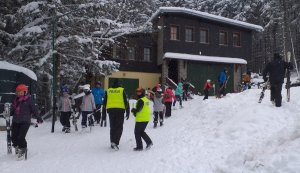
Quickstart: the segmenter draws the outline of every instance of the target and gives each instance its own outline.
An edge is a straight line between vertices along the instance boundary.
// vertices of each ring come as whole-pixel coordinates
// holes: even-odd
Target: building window
[[[135,60],[135,48],[133,47],[129,47],[128,50],[128,60]]]
[[[219,36],[219,44],[222,45],[228,45],[228,33],[224,31],[220,31]]]
[[[201,29],[200,30],[200,43],[208,44],[209,42],[209,38],[208,29],[203,28]]]
[[[179,27],[177,26],[171,26],[170,31],[170,35],[171,35],[170,39],[173,40],[179,40]]]
[[[150,52],[150,48],[144,48],[143,57],[143,61],[148,61],[149,63],[150,59],[150,54],[151,56]]]
[[[190,42],[194,41],[194,33],[193,28],[185,28],[185,40],[186,42]]]
[[[233,46],[238,47],[242,46],[241,45],[241,34],[239,33],[233,33]]]

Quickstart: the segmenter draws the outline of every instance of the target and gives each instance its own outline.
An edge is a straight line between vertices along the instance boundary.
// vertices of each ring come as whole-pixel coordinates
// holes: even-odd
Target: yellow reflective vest
[[[124,88],[119,87],[117,88],[109,88],[107,91],[107,100],[106,109],[113,108],[120,108],[125,109],[125,105],[123,95]]]
[[[145,96],[140,99],[144,102],[144,105],[142,109],[140,110],[142,111],[137,112],[136,115],[136,122],[149,122],[151,117],[151,112],[149,104],[149,101]]]

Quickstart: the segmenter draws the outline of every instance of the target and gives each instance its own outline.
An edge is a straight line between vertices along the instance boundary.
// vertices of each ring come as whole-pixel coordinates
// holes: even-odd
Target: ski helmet
[[[26,93],[24,94],[28,93],[28,86],[27,86],[24,84],[19,84],[16,88],[16,92],[22,92],[22,91]]]

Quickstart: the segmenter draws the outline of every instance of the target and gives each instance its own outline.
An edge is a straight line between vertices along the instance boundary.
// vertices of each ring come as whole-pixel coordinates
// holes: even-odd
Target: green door
[[[189,63],[188,61],[187,76],[188,79],[195,87],[196,92],[199,92],[203,94],[203,88],[205,83],[207,79],[210,79],[213,84],[215,84],[216,88],[215,89],[215,94],[213,89],[211,89],[210,94],[211,95],[217,94],[218,89],[219,91],[218,77],[220,73],[224,68],[225,67],[227,67],[229,74],[230,78],[228,82],[226,91],[227,93],[233,91],[233,65],[231,64],[227,64],[207,63],[201,63],[190,61]]]
[[[109,87],[108,85],[109,89],[112,85],[115,79],[119,79],[121,82],[121,86],[124,88],[128,98],[133,98],[135,95],[135,91],[139,86],[139,79],[122,78],[109,78]]]

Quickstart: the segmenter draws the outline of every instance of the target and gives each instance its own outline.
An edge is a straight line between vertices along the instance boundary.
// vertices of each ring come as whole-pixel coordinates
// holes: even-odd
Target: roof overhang
[[[20,66],[9,63],[5,61],[0,61],[0,69],[14,71],[22,73],[29,77],[35,81],[37,81],[37,77],[35,73],[31,70],[27,68]]]
[[[148,21],[152,21],[156,18],[161,14],[164,13],[180,13],[192,15],[198,17],[204,18],[209,20],[216,21],[221,23],[225,23],[236,26],[256,31],[261,32],[264,30],[262,26],[252,24],[245,22],[240,21],[224,17],[211,14],[204,12],[199,11],[185,8],[179,7],[160,7],[151,17]]]
[[[175,53],[170,52],[166,52],[163,57],[163,59],[173,59],[188,60],[192,61],[209,62],[221,63],[236,64],[247,64],[247,61],[243,59],[239,58],[222,57],[212,56],[195,55],[191,54]]]

